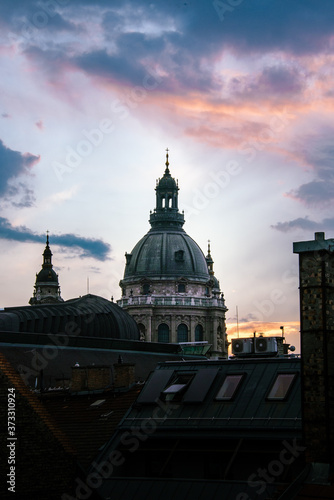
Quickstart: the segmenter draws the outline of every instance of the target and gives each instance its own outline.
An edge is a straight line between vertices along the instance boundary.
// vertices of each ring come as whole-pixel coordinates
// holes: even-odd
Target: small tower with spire
[[[167,226],[172,226],[182,228],[184,221],[184,217],[183,213],[180,213],[178,209],[178,193],[179,189],[177,181],[171,176],[169,168],[169,151],[167,147],[166,152],[166,159],[164,176],[156,181],[156,207],[153,213],[151,213],[150,222],[152,228],[159,228]]]
[[[41,271],[36,275],[36,279],[34,287],[33,297],[30,297],[29,304],[34,305],[48,303],[53,303],[63,302],[60,293],[60,288],[57,273],[53,270],[52,259],[52,253],[49,244],[49,232],[47,231],[46,247],[43,253],[43,262]]]

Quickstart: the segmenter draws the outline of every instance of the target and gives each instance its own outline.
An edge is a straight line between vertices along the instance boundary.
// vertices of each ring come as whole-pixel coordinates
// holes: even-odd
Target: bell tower
[[[43,262],[41,271],[36,275],[36,279],[34,287],[33,297],[30,297],[29,304],[34,305],[45,303],[51,303],[64,302],[60,295],[60,288],[58,278],[58,276],[53,269],[52,260],[52,253],[49,244],[49,235],[47,230],[46,246],[43,255]]]

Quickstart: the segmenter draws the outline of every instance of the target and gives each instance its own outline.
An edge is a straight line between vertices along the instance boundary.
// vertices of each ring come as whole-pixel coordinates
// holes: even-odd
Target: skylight
[[[96,408],[97,407],[101,406],[106,400],[104,399],[100,400],[97,400],[90,405],[90,407]]]
[[[217,394],[216,399],[217,400],[231,400],[235,395],[241,381],[243,377],[243,374],[240,374],[236,375],[227,375],[223,383],[223,384]]]
[[[273,400],[284,400],[286,397],[296,375],[295,373],[282,373],[278,374],[268,395],[266,399]]]
[[[191,373],[186,374],[179,374],[173,379],[171,384],[170,384],[162,391],[163,399],[166,401],[177,399],[179,397],[181,397],[185,389],[193,378],[195,374]]]

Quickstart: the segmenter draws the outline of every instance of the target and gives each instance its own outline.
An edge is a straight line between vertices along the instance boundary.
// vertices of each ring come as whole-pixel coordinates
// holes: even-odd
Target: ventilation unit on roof
[[[277,339],[274,337],[268,337],[266,338],[261,336],[255,339],[255,353],[258,354],[273,355],[277,354],[278,350],[277,343]]]
[[[243,339],[232,339],[232,353],[235,355],[245,355],[252,354],[253,352],[253,339],[251,338],[245,338]]]

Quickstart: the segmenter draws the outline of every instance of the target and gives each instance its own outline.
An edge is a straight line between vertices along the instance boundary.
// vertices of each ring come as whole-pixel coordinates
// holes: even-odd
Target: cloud
[[[249,74],[245,76],[234,77],[229,81],[228,86],[229,93],[232,99],[250,101],[255,99],[258,100],[275,99],[276,102],[284,101],[293,98],[300,98],[305,87],[305,75],[302,75],[299,69],[290,65],[278,64],[280,65],[266,66],[257,74]]]
[[[1,117],[4,118],[11,118],[11,114],[10,116],[9,114],[5,112],[1,114]]]
[[[287,193],[287,196],[303,203],[308,207],[326,207],[330,203],[334,202],[334,181],[315,180],[308,183],[302,185],[298,187],[298,188]]]
[[[40,161],[40,157],[32,154],[28,152],[24,153],[12,150],[4,145],[3,141],[0,140],[0,196],[3,196],[7,201],[21,192],[24,191],[24,199],[21,203],[25,206],[29,206],[33,199],[33,192],[22,183],[16,185],[12,183],[20,176],[29,174],[33,166]]]
[[[334,148],[333,143],[334,127],[320,127],[318,134],[307,134],[299,139],[298,143],[295,144],[294,152],[302,163],[310,167],[314,173],[315,178],[311,181],[285,194],[289,197],[299,201],[309,207],[325,207],[334,202],[334,170],[333,166]]]
[[[296,230],[315,231],[334,231],[334,218],[326,218],[319,222],[311,220],[307,217],[303,218],[299,218],[289,221],[283,222],[279,222],[275,225],[271,225],[271,228],[283,232],[287,232]]]
[[[74,234],[65,234],[61,235],[52,235],[50,238],[50,245],[58,245],[64,248],[69,248],[80,251],[79,258],[92,258],[102,261],[106,261],[111,250],[110,245],[101,240],[97,239],[80,237]],[[41,235],[34,233],[28,228],[25,226],[14,227],[6,218],[0,217],[0,238],[11,241],[26,242],[32,242],[45,243],[45,235]]]

